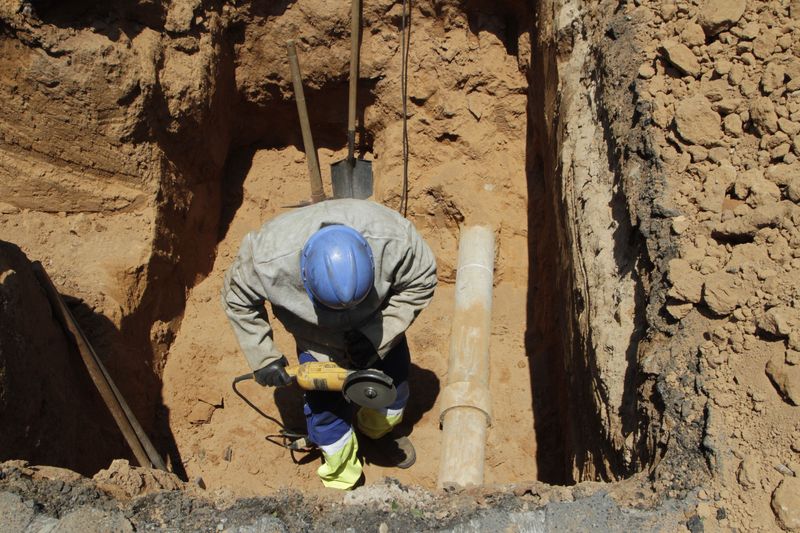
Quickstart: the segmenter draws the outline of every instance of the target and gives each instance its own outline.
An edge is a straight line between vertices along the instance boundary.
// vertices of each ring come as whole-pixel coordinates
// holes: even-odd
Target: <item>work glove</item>
[[[257,383],[263,386],[284,386],[291,383],[291,378],[285,369],[288,363],[286,357],[281,358],[253,372],[254,378]]]
[[[352,330],[345,333],[345,349],[346,355],[352,365],[356,368],[362,369],[367,367],[378,358],[378,354],[376,349],[368,338],[358,330]]]

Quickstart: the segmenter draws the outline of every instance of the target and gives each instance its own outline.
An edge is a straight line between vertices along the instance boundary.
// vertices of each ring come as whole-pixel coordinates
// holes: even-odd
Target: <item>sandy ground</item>
[[[308,490],[322,488],[315,471],[321,460],[312,454],[295,465],[289,451],[265,441],[265,436],[279,433],[277,425],[263,418],[232,392],[231,379],[249,370],[218,302],[222,279],[245,233],[306,198],[306,188],[293,185],[303,182],[306,169],[302,154],[294,149],[256,151],[243,185],[243,201],[220,245],[212,273],[192,290],[179,334],[170,352],[164,374],[164,401],[170,413],[170,423],[188,475],[193,478],[201,477],[209,488],[228,487],[241,494],[267,494],[285,486]],[[490,484],[535,478],[535,443],[528,363],[524,349],[525,310],[526,294],[523,283],[502,282],[496,287],[493,324],[491,381],[495,419],[488,441],[486,479]],[[430,307],[422,313],[408,333],[412,357],[411,398],[402,427],[409,431],[418,453],[417,463],[406,471],[367,463],[365,471],[368,484],[389,475],[405,483],[434,488],[438,474],[440,435],[437,396],[447,376],[450,318],[454,304],[452,282],[441,282]],[[303,428],[301,391],[294,387],[280,389],[262,388],[250,381],[239,385],[241,392],[268,414],[280,418],[287,426]],[[294,342],[273,319],[277,344],[293,360]],[[325,167],[337,158],[323,152],[321,164]],[[445,251],[451,263],[456,249]]]

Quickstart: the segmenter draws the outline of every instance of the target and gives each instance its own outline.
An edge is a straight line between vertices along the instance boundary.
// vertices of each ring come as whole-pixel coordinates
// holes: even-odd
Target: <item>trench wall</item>
[[[636,41],[634,28],[640,21],[618,12],[615,2],[603,2],[593,7],[569,1],[537,4],[529,83],[527,156],[530,277],[526,345],[532,365],[540,479],[553,483],[620,479],[644,470],[655,477],[663,457],[693,465],[695,474],[682,480],[690,485],[707,473],[701,454],[702,427],[685,423],[673,404],[692,392],[693,355],[669,348],[669,337],[676,332],[661,315],[665,298],[664,267],[676,252],[663,209],[664,174],[651,150],[647,114],[637,107],[636,70],[644,43]],[[667,369],[680,378],[668,384],[663,379]]]

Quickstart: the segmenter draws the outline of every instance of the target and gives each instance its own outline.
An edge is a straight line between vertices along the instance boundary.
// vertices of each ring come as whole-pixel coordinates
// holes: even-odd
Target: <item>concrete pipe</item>
[[[484,226],[472,226],[461,230],[455,291],[455,307],[452,324],[447,383],[440,398],[440,419],[443,431],[442,455],[438,482],[439,488],[483,485],[486,433],[491,421],[491,407],[489,389],[489,350],[493,283],[494,235],[492,228]]]

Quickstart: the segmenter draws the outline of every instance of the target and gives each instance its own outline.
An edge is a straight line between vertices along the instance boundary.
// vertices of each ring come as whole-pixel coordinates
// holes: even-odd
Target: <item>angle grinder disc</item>
[[[373,369],[366,369],[351,373],[346,379],[342,388],[342,392],[347,400],[360,406],[375,409],[382,409],[392,404],[397,396],[397,391],[391,378],[381,371]]]

